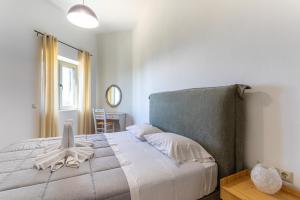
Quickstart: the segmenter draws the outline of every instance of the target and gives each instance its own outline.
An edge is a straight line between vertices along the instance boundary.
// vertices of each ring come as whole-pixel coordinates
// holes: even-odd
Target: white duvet
[[[192,162],[185,163],[177,166],[174,161],[167,157],[147,143],[139,140],[129,132],[107,133],[106,136],[120,162],[128,181],[132,200],[195,200],[209,194],[214,191],[217,185],[217,166],[215,162],[206,163]]]

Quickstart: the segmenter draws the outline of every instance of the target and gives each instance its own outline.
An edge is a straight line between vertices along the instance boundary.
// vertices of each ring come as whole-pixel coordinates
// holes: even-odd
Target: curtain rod
[[[62,41],[58,40],[58,42],[69,47],[81,52],[83,52],[83,50],[77,48]],[[39,31],[35,30],[33,31],[36,32],[37,36],[41,35],[45,35],[45,34]],[[93,56],[91,53],[90,56]]]

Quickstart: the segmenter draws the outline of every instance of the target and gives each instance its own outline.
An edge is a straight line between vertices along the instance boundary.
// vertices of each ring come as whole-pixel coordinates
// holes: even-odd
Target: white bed
[[[69,200],[80,199],[125,200],[194,200],[198,199],[209,200],[219,200],[218,179],[229,175],[243,168],[243,123],[243,110],[242,97],[246,86],[240,85],[234,85],[225,87],[194,89],[153,94],[150,97],[150,111],[149,122],[164,131],[175,133],[193,140],[202,145],[214,158],[218,164],[214,162],[207,163],[191,162],[177,166],[175,162],[164,155],[146,142],[142,142],[129,132],[112,133],[104,134],[88,135],[87,139],[94,142],[95,157],[88,162],[83,162],[79,169],[68,169],[64,168],[56,172],[52,173],[48,170],[39,171],[32,169],[34,156],[39,155],[48,144],[59,142],[60,138],[39,139],[13,144],[0,151],[0,199],[12,199],[16,200],[27,199],[60,199]],[[76,136],[78,140],[86,138],[85,136]]]
[[[215,190],[217,185],[217,164],[213,162],[208,163],[190,162],[180,165],[176,165],[174,161],[164,155],[146,142],[142,142],[129,132],[120,132],[118,133],[111,133],[105,134],[108,140],[121,164],[122,168],[125,173],[130,188],[131,198],[133,200],[195,200],[209,194]]]

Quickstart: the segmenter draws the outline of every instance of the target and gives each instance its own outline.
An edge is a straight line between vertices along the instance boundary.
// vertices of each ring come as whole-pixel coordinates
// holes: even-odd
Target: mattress
[[[35,157],[43,152],[43,148],[50,144],[60,142],[60,138],[40,139],[35,139],[23,141],[9,146],[0,151],[0,199],[18,200],[19,199],[64,199],[68,200],[81,199],[100,199],[121,200],[125,199],[140,200],[195,200],[207,195],[215,190],[217,183],[217,167],[216,163],[206,163],[190,162],[179,166],[166,156],[160,153],[146,142],[140,141],[128,132],[118,132],[120,133],[100,134],[90,135],[87,139],[95,142],[95,158],[88,162],[82,163],[79,169],[63,168],[51,174],[49,170],[39,171],[32,168]],[[86,138],[82,136],[77,136],[75,140],[85,140]]]
[[[190,162],[179,165],[165,155],[164,155],[146,142],[141,141],[129,132],[121,132],[105,134],[108,140],[121,164],[122,168],[125,173],[130,188],[131,198],[133,200],[196,200],[211,193],[216,189],[217,183],[217,164],[213,162],[208,163]]]

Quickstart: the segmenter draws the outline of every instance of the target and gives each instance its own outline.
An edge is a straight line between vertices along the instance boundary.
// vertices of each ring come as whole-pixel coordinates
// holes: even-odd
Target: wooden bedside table
[[[281,190],[275,194],[273,195],[269,195],[261,192],[257,190],[255,186],[252,182],[249,175],[249,171],[248,170],[244,170],[235,174],[222,178],[220,183],[221,187],[221,191],[220,196],[222,200],[300,200],[300,192],[296,190],[283,186]]]

